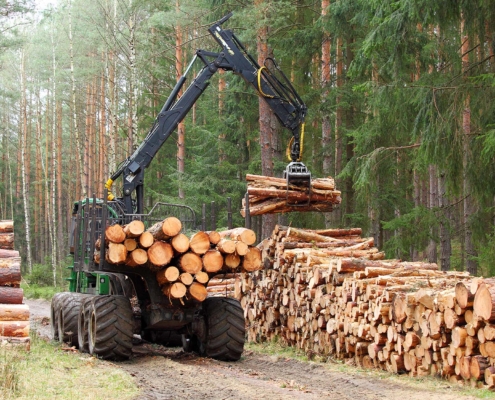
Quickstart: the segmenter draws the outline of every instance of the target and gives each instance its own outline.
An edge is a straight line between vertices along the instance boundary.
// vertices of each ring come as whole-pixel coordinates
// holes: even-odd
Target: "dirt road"
[[[140,344],[133,349],[134,357],[129,361],[116,364],[131,375],[142,392],[137,399],[234,399],[238,400],[265,399],[275,400],[298,399],[379,400],[423,400],[427,398],[438,400],[475,400],[472,396],[463,395],[458,389],[441,380],[435,381],[436,389],[430,384],[425,388],[416,380],[405,379],[401,380],[388,376],[384,377],[373,372],[340,372],[336,366],[319,363],[301,362],[283,357],[263,355],[252,351],[246,351],[240,361],[233,363],[221,362],[186,353],[179,349],[169,349],[159,346]],[[30,306],[32,326],[40,335],[49,337],[49,302],[38,300],[25,300]]]

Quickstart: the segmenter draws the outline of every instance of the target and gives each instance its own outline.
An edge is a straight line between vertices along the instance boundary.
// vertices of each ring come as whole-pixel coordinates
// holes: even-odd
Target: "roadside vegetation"
[[[74,352],[57,343],[45,341],[37,336],[35,331],[31,336],[31,348],[29,352],[19,348],[0,348],[0,398],[5,400],[16,399],[32,400],[37,399],[104,399],[108,400],[115,399],[123,400],[135,398],[138,393],[138,389],[126,373],[112,364],[78,352]]]
[[[489,389],[481,388],[473,388],[468,384],[465,386],[454,385],[447,380],[436,377],[429,376],[425,377],[410,377],[407,374],[399,375],[376,369],[364,369],[351,364],[348,364],[334,358],[315,355],[309,355],[300,350],[293,347],[287,346],[280,340],[274,340],[274,341],[262,343],[247,343],[245,347],[245,351],[251,351],[277,358],[285,358],[297,360],[303,362],[308,362],[319,363],[332,372],[341,372],[362,377],[368,377],[374,380],[385,380],[402,385],[406,385],[410,387],[432,391],[440,391],[444,394],[448,392],[458,395],[460,399],[468,396],[472,396],[478,399],[495,399],[495,392]]]

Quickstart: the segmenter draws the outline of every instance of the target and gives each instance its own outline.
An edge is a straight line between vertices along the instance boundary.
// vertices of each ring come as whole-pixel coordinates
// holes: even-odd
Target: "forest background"
[[[171,90],[197,49],[220,51],[206,29],[230,10],[235,14],[223,27],[233,30],[261,65],[266,57],[274,56],[308,106],[303,160],[315,177],[334,176],[343,202],[333,213],[291,214],[267,217],[258,225],[262,238],[268,235],[276,222],[310,228],[360,226],[390,258],[438,262],[443,270],[456,269],[484,275],[495,275],[495,128],[495,62],[494,53],[495,1],[415,0],[319,0],[57,0],[39,9],[29,0],[0,0],[0,219],[15,219],[16,247],[22,252],[24,273],[38,272],[40,277],[59,284],[68,253],[68,233],[73,203],[86,196],[103,196],[104,182],[146,135]],[[145,174],[146,205],[150,207],[157,201],[186,204],[200,215],[203,205],[214,201],[218,214],[217,227],[226,227],[225,198],[232,198],[235,226],[245,224],[238,211],[246,189],[245,173],[280,176],[287,163],[284,146],[290,138],[251,87],[232,73],[218,73],[171,139],[162,148]],[[201,66],[195,63],[190,73],[189,82]]]

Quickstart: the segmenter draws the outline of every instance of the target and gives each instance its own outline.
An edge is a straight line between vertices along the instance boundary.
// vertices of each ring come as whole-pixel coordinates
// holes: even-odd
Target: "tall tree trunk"
[[[440,220],[440,259],[441,269],[444,271],[449,271],[451,267],[450,261],[452,253],[450,226],[449,222],[450,220],[450,213],[446,196],[445,173],[441,172],[438,177],[438,190],[439,206],[441,211]]]
[[[24,210],[25,226],[26,254],[26,260],[28,270],[31,274],[32,270],[31,243],[30,218],[30,212],[29,195],[27,183],[25,163],[26,161],[26,141],[25,139],[27,135],[27,109],[26,88],[25,84],[26,80],[25,61],[25,55],[24,50],[21,50],[21,63],[20,67],[21,77],[21,113],[20,118],[21,124],[20,141],[21,155],[20,160],[21,170],[22,190],[23,206]]]
[[[267,103],[260,96],[259,101],[259,120],[262,174],[266,176],[274,176],[274,158],[277,151],[277,123],[276,119]],[[264,62],[271,54],[268,44],[268,25],[265,24],[258,29],[257,46],[258,60],[258,64],[262,66]],[[262,239],[270,236],[277,222],[277,217],[274,215],[262,215]],[[259,5],[263,4],[263,0],[256,0],[254,4]]]
[[[476,210],[475,200],[472,194],[472,190],[469,178],[468,167],[472,159],[471,146],[471,120],[470,97],[468,94],[464,101],[464,107],[462,115],[463,151],[463,184],[464,200],[463,204],[464,228],[464,242],[466,258],[466,270],[473,275],[477,275],[477,261],[474,259],[477,255],[472,236],[472,223],[471,219]],[[461,25],[461,29],[462,43],[461,47],[463,71],[466,75],[469,68],[469,41],[467,32],[465,30],[465,22],[462,16]],[[463,77],[467,80],[467,75]]]
[[[438,186],[437,169],[436,165],[431,164],[433,165],[429,165],[429,195],[428,208],[431,210],[438,206]],[[435,239],[437,236],[437,226],[430,226],[430,237],[427,251],[428,257],[428,261],[431,263],[436,263],[438,258],[437,251],[437,243]]]
[[[55,47],[54,28],[53,25],[51,30],[52,58],[52,94],[53,98],[52,103],[52,117],[51,136],[50,138],[52,150],[51,157],[51,174],[50,185],[51,192],[49,209],[51,214],[49,228],[50,232],[51,250],[51,259],[53,279],[53,285],[57,286],[57,254],[58,252],[56,236],[56,225],[57,221],[56,204],[56,163],[57,159],[56,154],[56,146],[55,146],[57,134],[57,109],[56,105],[57,91],[56,79],[57,77],[57,71]]]
[[[85,185],[85,181],[83,165],[83,143],[80,134],[78,125],[77,114],[76,87],[76,83],[74,69],[74,50],[72,26],[72,6],[71,4],[72,0],[69,0],[68,9],[69,33],[69,42],[70,64],[71,88],[72,117],[72,120],[75,137],[77,158],[76,159],[78,166],[81,197],[85,197],[87,194]]]
[[[63,194],[63,187],[62,160],[63,138],[62,134],[63,130],[62,121],[63,123],[62,104],[59,99],[57,102],[57,175],[57,214],[60,222],[57,224],[58,260],[62,262],[64,255],[65,247],[64,234],[66,225],[66,216],[63,210],[64,199]],[[67,192],[71,195],[73,193]]]
[[[129,85],[130,105],[131,127],[131,154],[137,147],[139,142],[137,134],[138,130],[137,117],[137,77],[136,54],[136,41],[135,37],[136,33],[136,12],[134,9],[133,0],[129,0],[129,9],[131,13],[129,17],[129,40],[128,44],[129,48],[129,66],[130,70]]]
[[[321,122],[322,126],[322,137],[321,141],[323,152],[322,171],[325,176],[333,175],[335,171],[332,144],[332,130],[329,110],[324,109]],[[331,81],[331,70],[330,66],[331,60],[331,38],[329,33],[325,29],[323,33],[321,64],[321,83],[323,91],[322,92],[322,104],[327,103],[327,99],[329,95],[329,89]],[[322,10],[321,11],[322,19],[325,21],[330,2],[329,0],[322,0],[321,5]],[[326,227],[331,226],[331,213],[325,213],[325,223]]]
[[[177,165],[179,180],[179,184],[178,197],[184,200],[185,196],[183,185],[183,178],[185,170],[185,124],[182,120],[178,125],[177,129],[178,133],[177,146]],[[176,33],[176,47],[175,51],[176,61],[176,80],[178,81],[182,74],[183,66],[182,33],[182,29],[178,22],[180,18],[177,18]],[[178,16],[180,11],[179,4],[179,0],[176,0],[176,12]]]
[[[99,145],[99,165],[98,184],[98,188],[97,192],[99,197],[103,197],[103,192],[105,180],[105,176],[108,175],[106,168],[106,160],[108,155],[106,153],[107,145],[106,140],[107,136],[106,127],[106,97],[105,93],[106,83],[105,74],[102,73],[101,80],[100,92],[99,117],[99,140],[98,138]]]
[[[342,90],[343,84],[343,39],[339,37],[337,38],[336,59],[336,83],[337,87],[336,110],[335,133],[335,171],[334,175],[336,183],[336,187],[339,188],[341,184],[341,180],[336,177],[340,174],[342,170],[343,144],[343,114],[344,112],[341,104],[342,100],[342,96],[340,92]],[[333,213],[334,220],[339,226],[341,223],[342,213],[340,208],[337,208]]]

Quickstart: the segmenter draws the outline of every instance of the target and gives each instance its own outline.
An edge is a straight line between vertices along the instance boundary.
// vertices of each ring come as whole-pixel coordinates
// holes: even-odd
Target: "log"
[[[195,282],[193,283],[192,283],[188,289],[188,292],[191,298],[199,302],[201,302],[205,300],[208,294],[206,287],[202,284]]]
[[[125,239],[124,244],[125,247],[128,252],[131,252],[137,248],[137,243],[135,239],[133,238],[127,238],[129,239]],[[98,249],[100,248],[96,247],[97,250],[100,250]]]
[[[139,220],[134,220],[129,223],[122,228],[124,232],[128,238],[135,238],[140,236],[145,230],[145,226],[143,222]]]
[[[116,225],[111,225],[106,228],[105,233],[105,237],[106,241],[114,243],[123,243],[126,238],[126,235],[121,225],[115,224]]]
[[[201,271],[203,263],[201,258],[196,254],[192,252],[188,252],[180,257],[179,262],[179,267],[183,272],[187,272],[194,275]]]
[[[474,294],[470,292],[469,288],[466,286],[465,282],[460,281],[456,284],[455,289],[455,295],[457,303],[461,308],[472,307],[474,300]]]
[[[174,249],[177,253],[184,253],[189,250],[190,246],[190,241],[188,237],[184,234],[180,233],[179,234],[173,237],[170,243]]]
[[[184,285],[188,286],[192,284],[194,280],[193,276],[189,273],[188,272],[184,272],[180,274],[179,279]]]
[[[256,271],[262,268],[261,250],[255,247],[250,247],[248,252],[243,258],[242,263],[242,267],[244,271],[251,272]]]
[[[194,279],[198,282],[204,285],[208,283],[209,279],[209,274],[203,271],[200,271],[194,275]]]
[[[19,287],[21,280],[21,270],[19,262],[16,262],[5,268],[0,268],[0,286],[12,286]]]
[[[236,247],[235,253],[239,255],[239,256],[243,256],[246,255],[249,250],[249,246],[245,243],[241,241],[236,241],[235,244],[235,249]]]
[[[491,321],[495,320],[495,309],[494,305],[495,301],[495,286],[489,286],[483,283],[478,287],[474,298],[473,309],[475,313],[486,321]]]
[[[0,268],[9,268],[13,265],[16,264],[20,264],[21,260],[21,258],[17,256],[13,257],[5,258],[0,258]]]
[[[203,268],[206,272],[212,273],[217,272],[222,269],[224,261],[222,254],[217,250],[213,249],[208,251],[204,254],[202,258]]]
[[[302,212],[308,212],[312,211],[321,212],[329,212],[333,211],[333,203],[311,203],[308,205],[288,206],[286,200],[280,200],[274,199],[272,200],[268,200],[260,204],[258,204],[249,207],[250,213],[251,216],[273,213]],[[334,203],[339,204],[341,200],[340,196],[336,196],[333,201]],[[241,215],[245,218],[245,209],[241,209]]]
[[[222,253],[225,254],[230,254],[234,253],[236,249],[236,245],[235,241],[228,239],[221,239],[218,243],[216,248]]]
[[[253,245],[256,241],[256,235],[253,230],[246,228],[241,227],[219,232],[220,238],[227,238],[236,241],[240,241],[248,245]]]
[[[0,321],[0,336],[9,337],[29,337],[29,331],[30,325],[29,321]]]
[[[490,366],[489,362],[487,358],[480,355],[476,355],[471,357],[470,372],[471,377],[472,377],[477,380],[483,379],[485,370]]]
[[[30,313],[28,305],[24,304],[0,304],[0,321],[29,321]]]
[[[210,242],[212,245],[216,245],[221,239],[219,232],[215,231],[207,231],[209,232],[205,232],[208,234]]]
[[[231,269],[236,269],[241,263],[241,257],[238,255],[234,253],[232,254],[227,254],[224,258],[224,264],[226,268]]]
[[[310,201],[314,203],[321,202],[331,202],[337,204],[340,202],[340,196],[341,192],[333,190],[331,191],[327,191],[322,194],[314,192],[308,198],[308,194],[305,192],[291,190],[287,191],[286,189],[260,188],[252,187],[248,186],[247,191],[250,197],[251,196],[264,199],[286,199],[292,203],[304,203]]]
[[[3,233],[9,233],[14,232],[13,220],[1,220],[0,223],[0,232]]]
[[[169,283],[165,284],[162,288],[162,293],[170,298],[179,299],[185,296],[187,292],[187,288],[186,287],[183,283],[179,282],[175,282],[173,283]]]
[[[139,238],[139,240],[138,238],[139,244],[142,248],[147,249],[152,246],[154,242],[154,238],[152,234],[149,232],[143,232]]]
[[[0,336],[0,346],[5,347],[11,347],[22,348],[27,351],[31,350],[30,349],[30,337],[14,337]]]
[[[179,269],[174,266],[170,266],[166,268],[156,272],[156,279],[159,285],[162,286],[166,284],[167,283],[172,283],[178,280],[180,275]]]
[[[271,186],[284,188],[287,187],[287,181],[285,178],[281,178],[266,176],[250,174],[246,174],[246,182],[254,182],[253,185],[262,187],[266,186],[271,188]],[[312,179],[311,183],[312,189],[334,190],[335,186],[335,182],[333,178],[329,177],[327,178],[318,178]],[[301,188],[295,187],[296,191]]]
[[[0,249],[11,250],[15,249],[14,248],[14,234],[13,232],[11,233],[0,233]]]
[[[161,221],[154,224],[154,225],[147,229],[147,232],[151,233],[155,240],[167,240],[179,234],[182,229],[182,223],[178,218],[174,217],[169,217]]]
[[[21,255],[19,255],[19,251],[14,250],[10,250],[0,249],[0,258],[17,258]]]
[[[210,241],[209,236],[206,232],[202,231],[200,231],[196,233],[190,238],[190,243],[189,245],[191,250],[195,253],[199,255],[205,254],[210,248]]]
[[[148,262],[148,254],[146,250],[138,248],[136,248],[136,249],[129,253],[125,262],[126,265],[133,267],[144,265]]]
[[[111,242],[108,244],[108,248],[106,252],[106,261],[112,264],[120,264],[125,262],[127,258],[127,252],[128,254],[126,247],[121,243]]]
[[[156,267],[162,267],[170,263],[173,256],[173,250],[172,246],[168,243],[160,241],[156,241],[147,251],[149,261]]]

